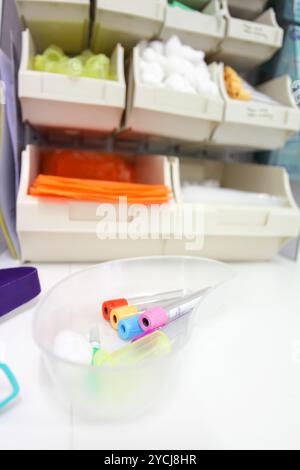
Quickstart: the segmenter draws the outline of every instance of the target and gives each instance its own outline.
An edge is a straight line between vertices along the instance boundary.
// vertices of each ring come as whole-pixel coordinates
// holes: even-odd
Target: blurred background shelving
[[[226,223],[235,234],[234,241],[224,232],[216,230],[211,248],[198,253],[225,259],[270,259],[288,239],[296,237],[300,227],[298,210],[290,192],[290,184],[284,169],[280,172],[280,191],[272,182],[272,168],[262,164],[273,164],[286,167],[292,180],[298,179],[299,159],[296,154],[299,147],[300,115],[297,90],[298,70],[298,12],[281,2],[224,0],[169,2],[165,0],[53,0],[16,0],[24,35],[10,59],[16,71],[19,67],[17,112],[23,123],[21,127],[26,132],[21,147],[26,149],[21,160],[21,178],[23,184],[18,203],[18,230],[21,241],[21,258],[41,261],[44,248],[55,233],[63,232],[59,253],[69,253],[63,260],[72,261],[75,254],[67,249],[71,234],[76,232],[84,240],[91,229],[82,220],[76,229],[71,217],[73,204],[65,203],[64,228],[50,230],[53,214],[47,219],[49,201],[33,200],[25,194],[38,166],[31,154],[37,155],[42,147],[64,148],[120,153],[130,158],[149,155],[153,158],[180,158],[170,166],[177,169],[169,184],[174,193],[178,194],[181,179],[178,175],[183,172],[186,158],[193,158],[192,168],[201,174],[201,162],[237,165],[241,176],[252,164],[255,177],[261,184],[242,187],[242,191],[265,192],[271,197],[286,196],[289,204],[277,209],[279,220],[292,220],[284,234],[270,225],[274,208],[268,207],[264,216],[259,215],[261,208],[252,206],[253,213],[246,225],[243,209],[221,207],[218,214],[230,214]],[[141,77],[142,52],[148,41],[168,41],[174,34],[187,46],[205,52],[209,77],[217,93],[192,93],[145,84]],[[89,46],[95,54],[106,54],[110,60],[113,79],[98,79],[33,70],[34,57],[53,44],[61,47],[66,55],[79,55]],[[233,66],[242,80],[265,97],[265,101],[238,100],[230,96],[224,80],[224,66]],[[159,246],[149,243],[149,253],[184,253],[183,246],[165,243]],[[112,251],[108,248],[97,248],[89,241],[88,261],[99,259]],[[254,246],[243,255],[236,247],[245,245],[246,237]],[[269,235],[259,230],[256,240],[254,226],[261,224],[270,227]],[[113,249],[120,256],[129,254],[130,250],[126,242],[123,247]],[[80,213],[92,211],[88,203],[82,202]],[[43,232],[44,242],[37,248],[36,237]],[[230,185],[220,180],[220,188],[231,190]],[[222,253],[219,247],[228,244],[228,252]],[[75,259],[86,260],[83,252]],[[229,165],[226,174],[237,167]],[[270,241],[268,246],[263,244],[263,239]]]

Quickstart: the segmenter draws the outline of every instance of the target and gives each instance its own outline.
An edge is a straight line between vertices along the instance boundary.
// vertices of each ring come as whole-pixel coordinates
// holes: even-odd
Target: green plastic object
[[[180,2],[176,1],[172,1],[171,3],[170,1],[170,5],[173,7],[181,8],[182,10],[191,11],[196,11],[195,9],[188,6]]]
[[[172,351],[172,345],[167,335],[161,331],[156,331],[129,345],[116,351],[111,354],[101,351],[97,352],[94,359],[94,365],[99,367],[104,366],[112,367],[129,366],[136,365],[157,358],[165,356]]]
[[[91,50],[84,50],[81,54],[74,57],[69,57],[65,55],[62,49],[55,45],[51,45],[41,54],[35,56],[32,67],[36,71],[56,74],[60,74],[77,77],[82,77],[106,80],[117,80],[117,77],[111,73],[111,61],[106,55],[102,54],[95,55]]]

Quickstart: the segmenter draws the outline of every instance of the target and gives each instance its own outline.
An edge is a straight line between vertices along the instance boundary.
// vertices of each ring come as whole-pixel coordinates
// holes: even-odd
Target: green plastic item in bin
[[[195,9],[188,6],[180,2],[176,1],[171,1],[170,4],[170,6],[180,8],[183,10],[190,11],[196,11]]]
[[[172,351],[171,343],[167,335],[161,331],[156,331],[129,345],[116,351],[109,356],[108,355],[105,363],[103,360],[103,352],[99,351],[94,358],[94,366],[107,366],[112,367],[136,365],[157,358],[165,356]]]

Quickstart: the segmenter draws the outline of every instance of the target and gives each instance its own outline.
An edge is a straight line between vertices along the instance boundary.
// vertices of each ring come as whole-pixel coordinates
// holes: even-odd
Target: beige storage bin
[[[41,51],[47,48],[49,45],[54,44],[60,47],[67,53],[75,54],[80,52],[86,48],[88,44],[89,18],[90,12],[90,0],[17,0],[19,13],[27,28],[29,28],[37,48]]]
[[[107,231],[100,233],[98,223],[102,220],[98,211],[103,205],[97,202],[72,201],[66,199],[33,197],[27,194],[31,185],[39,174],[40,162],[40,152],[37,146],[28,146],[22,156],[22,171],[17,206],[17,229],[21,247],[21,256],[23,261],[42,262],[92,262],[136,256],[155,255],[160,255],[164,253],[165,242],[161,239],[126,238],[126,228],[127,222],[134,223],[134,219],[118,220],[125,222],[119,226],[117,237],[113,237],[117,227],[113,220],[106,213],[105,219]],[[145,184],[165,184],[171,188],[171,175],[169,162],[166,157],[136,156],[138,181]],[[96,232],[99,231],[99,239]]]
[[[179,165],[176,159],[172,166],[175,199],[179,206],[181,205],[184,211],[188,207],[202,211],[204,215],[204,247],[198,252],[193,254],[228,261],[268,260],[275,256],[286,242],[299,235],[300,227],[300,212],[293,198],[287,172],[282,168],[259,165],[192,160],[183,158]],[[273,199],[262,204],[260,199],[250,197],[251,203],[238,205],[232,203],[226,204],[221,200],[214,201],[211,196],[199,198],[199,203],[188,204],[183,201],[181,185],[183,181],[196,182],[203,182],[204,180],[217,181],[221,187],[245,192],[267,194],[280,201],[280,206],[274,204]],[[167,246],[167,253],[179,253],[184,250],[185,242],[181,241],[172,241]]]
[[[209,140],[213,132],[217,126],[222,120],[224,108],[224,104],[221,96],[211,96],[181,92],[159,87],[144,85],[140,79],[140,69],[139,65],[141,45],[134,48],[131,60],[128,83],[127,105],[124,130],[128,133],[139,134],[144,137],[161,137],[169,139],[174,142],[186,141],[195,142],[201,142]]]
[[[103,51],[109,55],[117,43],[121,43],[126,50],[130,50],[139,42],[144,39],[148,40],[158,35],[163,25],[165,10],[165,0],[148,0],[144,1],[138,0],[96,0],[96,6],[95,17],[92,36],[92,48],[94,52]]]
[[[34,71],[31,68],[34,56],[38,52],[28,30],[23,33],[23,42],[22,57],[19,75],[19,97],[21,102],[23,121],[30,123],[33,127],[41,128],[88,131],[106,134],[110,133],[119,127],[125,107],[126,97],[126,88],[124,72],[124,51],[121,46],[117,45],[111,58],[112,66],[117,77],[116,81],[77,77]]]
[[[249,1],[241,0],[228,0],[228,4],[230,8],[232,15],[236,17],[245,19],[252,20],[258,17],[263,11],[267,5],[268,0],[253,0]]]
[[[226,33],[225,37],[218,50],[211,58],[211,60],[224,62],[228,65],[238,68],[238,70],[250,70],[262,64],[267,61],[282,47],[284,34],[283,29],[279,27],[274,10],[270,9],[265,12],[253,21],[249,21],[238,18],[232,16],[228,7],[227,0],[220,0],[220,4],[224,16],[227,22]]]
[[[243,149],[268,150],[277,149],[283,147],[288,139],[300,129],[300,112],[293,97],[290,77],[286,76],[271,80],[256,89],[279,103],[279,105],[266,104],[252,101],[248,102],[235,100],[230,98],[227,93],[224,81],[224,66],[221,64],[214,64],[215,72],[218,77],[221,93],[225,103],[225,111],[223,121],[215,131],[211,141],[214,144],[230,147],[237,147]]]
[[[217,14],[218,10],[216,1],[214,0],[202,12],[196,11],[188,11],[170,6],[166,0],[166,12],[164,25],[160,34],[159,38],[163,40],[168,40],[172,35],[178,35],[182,42],[196,49],[200,49],[207,53],[211,53],[215,51],[225,36],[226,21],[223,17]]]

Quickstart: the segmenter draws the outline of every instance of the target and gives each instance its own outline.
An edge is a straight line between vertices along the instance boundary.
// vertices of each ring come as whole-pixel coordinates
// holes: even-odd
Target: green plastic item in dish
[[[82,77],[106,80],[117,80],[117,78],[110,73],[111,63],[109,58],[103,54],[95,54],[89,50],[84,50],[81,54],[74,57],[69,57],[65,55],[62,49],[54,45],[52,45],[46,49],[43,54],[36,55],[33,62],[33,70],[43,72],[66,75],[76,77]]]

